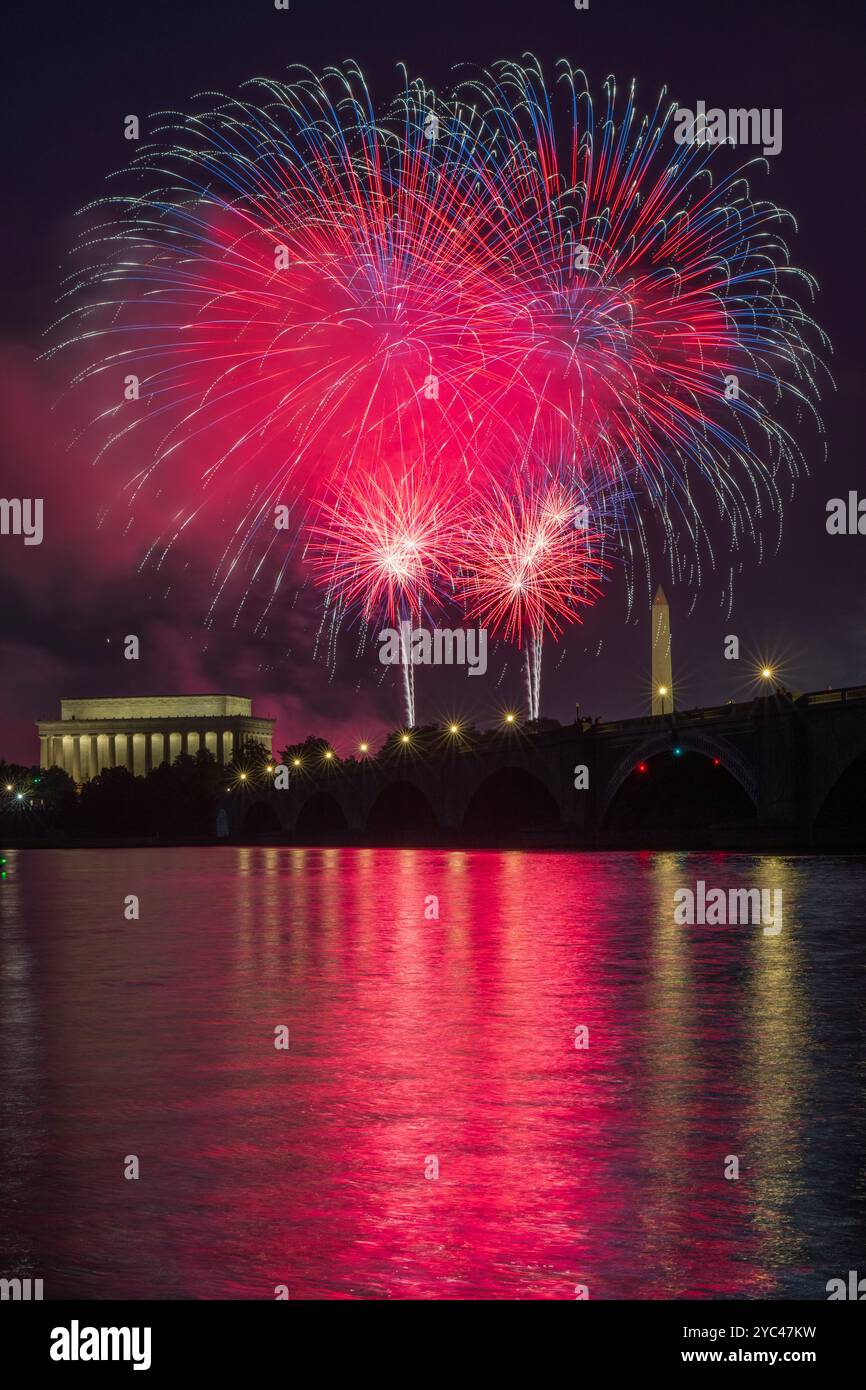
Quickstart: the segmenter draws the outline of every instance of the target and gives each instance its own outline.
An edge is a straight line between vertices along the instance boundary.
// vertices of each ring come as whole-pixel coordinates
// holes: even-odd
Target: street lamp
[[[668,688],[665,684],[658,687],[658,694],[661,701],[661,714],[664,715],[664,702],[665,698],[668,694]]]

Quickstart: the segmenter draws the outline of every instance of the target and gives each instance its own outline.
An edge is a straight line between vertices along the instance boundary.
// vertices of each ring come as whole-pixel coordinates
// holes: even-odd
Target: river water
[[[866,1269],[866,1057],[864,864],[860,859],[661,853],[609,854],[251,847],[6,851],[0,926],[0,1274],[43,1277],[46,1298],[273,1298],[279,1285],[293,1298],[573,1298],[582,1286],[591,1298],[826,1297],[826,1280]],[[765,887],[783,891],[782,931],[771,935],[759,925],[677,926],[673,894],[701,879],[710,887]],[[139,919],[124,916],[129,894],[139,898]]]

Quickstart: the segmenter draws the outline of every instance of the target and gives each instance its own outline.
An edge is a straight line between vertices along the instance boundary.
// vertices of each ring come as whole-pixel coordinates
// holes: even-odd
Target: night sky
[[[126,6],[92,0],[85,6],[15,7],[6,21],[5,216],[0,223],[5,281],[0,305],[2,496],[45,498],[45,538],[41,547],[0,536],[0,632],[5,677],[0,705],[0,757],[28,762],[38,757],[34,720],[58,717],[61,696],[227,692],[253,696],[255,712],[278,717],[277,746],[315,731],[333,740],[340,752],[401,722],[400,683],[369,655],[357,660],[351,635],[342,643],[334,672],[313,653],[318,617],[315,594],[290,591],[261,636],[226,603],[207,632],[202,621],[210,599],[207,556],[191,548],[166,584],[139,570],[143,535],[96,527],[110,481],[69,449],[69,419],[57,406],[67,382],[61,367],[38,361],[77,228],[75,210],[104,191],[104,178],[129,157],[121,126],[126,113],[186,108],[195,91],[218,88],[231,93],[249,76],[282,76],[293,61],[315,68],[355,57],[382,105],[393,96],[400,60],[438,87],[447,87],[452,66],[535,53],[549,67],[562,55],[585,67],[596,91],[608,73],[637,80],[642,105],[651,105],[663,84],[681,105],[782,108],[784,145],[754,190],[796,214],[792,259],[817,277],[821,292],[812,312],[832,340],[835,388],[821,389],[828,454],[813,428],[800,433],[812,471],[786,503],[782,547],[758,565],[753,551],[738,585],[733,616],[724,617],[721,576],[709,574],[698,597],[659,574],[671,600],[675,678],[680,706],[712,704],[750,693],[752,660],[773,660],[788,687],[804,691],[866,682],[866,537],[826,535],[826,500],[866,486],[862,461],[864,246],[864,12],[862,3],[750,0],[703,6],[645,0],[590,0],[589,12],[576,12],[570,0],[370,5],[293,0],[287,14],[267,0],[243,3],[148,3]],[[617,718],[645,712],[649,685],[649,612],[627,621],[621,595],[612,591],[577,631],[546,651],[542,712],[570,722],[578,699],[584,712]],[[418,722],[459,714],[484,724],[522,697],[522,671],[514,650],[498,647],[485,679],[467,680],[463,672],[418,671]],[[744,658],[738,664],[723,660],[723,637],[738,634]],[[139,634],[143,653],[138,663],[122,659],[123,636]]]

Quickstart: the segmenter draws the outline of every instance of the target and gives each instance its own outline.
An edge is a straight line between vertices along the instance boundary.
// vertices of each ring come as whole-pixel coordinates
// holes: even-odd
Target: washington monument
[[[652,715],[671,713],[674,707],[673,696],[671,649],[670,611],[667,599],[661,585],[658,586],[651,609],[652,643],[652,696],[651,711]]]

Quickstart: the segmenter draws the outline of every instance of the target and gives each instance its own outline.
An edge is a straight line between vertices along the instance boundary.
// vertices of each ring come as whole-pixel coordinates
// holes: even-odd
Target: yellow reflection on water
[[[748,1023],[746,1073],[749,1078],[748,1131],[751,1136],[751,1151],[746,1157],[754,1194],[754,1219],[765,1261],[773,1266],[797,1260],[803,1248],[794,1208],[802,1183],[802,1134],[807,1098],[813,1083],[813,1071],[807,1060],[813,1046],[801,948],[798,941],[797,875],[783,857],[763,859],[756,880],[763,886],[782,889],[783,917],[781,933],[772,936],[755,927],[750,937],[750,965],[746,1006]]]
[[[690,881],[688,858],[678,853],[658,853],[651,862],[653,918],[646,926],[650,937],[649,976],[646,998],[646,1024],[645,1089],[641,1109],[643,1141],[642,1149],[648,1177],[642,1189],[641,1218],[653,1264],[675,1282],[679,1270],[681,1229],[690,1192],[687,1174],[689,1137],[684,1124],[693,1111],[695,1075],[698,1061],[693,1040],[696,1034],[693,944],[689,936],[690,928],[674,923],[674,893]]]

